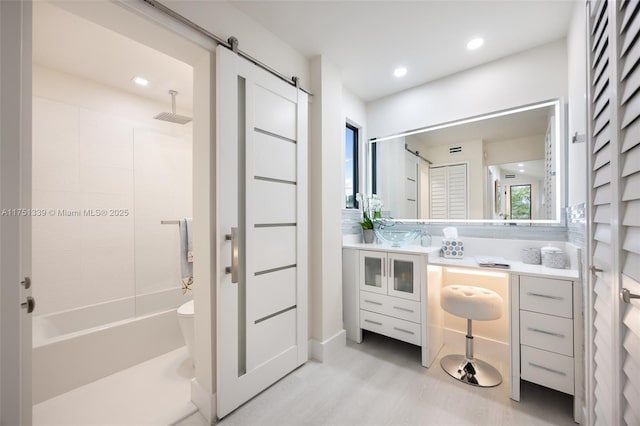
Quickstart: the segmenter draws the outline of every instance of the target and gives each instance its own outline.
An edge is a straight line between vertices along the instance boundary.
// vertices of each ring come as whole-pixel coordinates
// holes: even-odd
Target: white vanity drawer
[[[522,345],[521,346],[521,378],[559,391],[573,395],[574,393],[574,358]]]
[[[375,312],[410,321],[417,323],[421,323],[420,306],[420,302],[369,292],[360,291],[360,309]]]
[[[530,312],[520,310],[520,340],[522,344],[558,353],[569,356],[573,356],[573,320],[554,316]]]
[[[421,340],[420,325],[412,322],[390,317],[361,309],[360,312],[360,327],[362,328],[416,345],[421,345]]]
[[[553,279],[536,277],[520,276],[520,309],[536,312],[543,313],[569,318],[573,318],[572,297],[573,290],[571,281]]]

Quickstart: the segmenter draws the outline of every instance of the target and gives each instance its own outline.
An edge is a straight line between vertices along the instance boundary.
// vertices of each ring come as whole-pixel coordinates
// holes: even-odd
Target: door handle
[[[620,299],[625,303],[630,303],[632,298],[633,299],[640,299],[640,295],[631,293],[627,288],[622,288],[620,291]]]
[[[29,289],[31,286],[31,281],[30,277],[25,277],[21,283],[21,285],[23,285],[25,289]]]
[[[238,255],[239,251],[238,246],[238,227],[231,227],[231,234],[225,234],[225,240],[231,242],[231,266],[227,266],[225,269],[225,274],[231,274],[231,283],[238,283]]]
[[[26,298],[26,302],[21,303],[21,308],[26,309],[28,314],[30,314],[34,311],[35,307],[35,300],[33,297],[29,296]]]
[[[590,270],[593,274],[598,273],[604,272],[603,271],[603,269],[599,268],[598,268],[594,265],[593,264],[590,268]]]

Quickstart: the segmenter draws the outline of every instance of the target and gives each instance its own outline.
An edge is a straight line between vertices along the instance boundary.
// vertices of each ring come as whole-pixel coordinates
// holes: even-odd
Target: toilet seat
[[[194,302],[195,301],[191,300],[187,302],[186,302],[179,307],[177,311],[178,316],[187,317],[193,317],[194,315]]]

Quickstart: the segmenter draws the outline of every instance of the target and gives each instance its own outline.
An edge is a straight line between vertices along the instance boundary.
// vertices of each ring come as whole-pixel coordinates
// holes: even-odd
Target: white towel
[[[193,253],[192,232],[191,228],[192,218],[184,218],[179,221],[180,241],[180,258],[181,274],[183,285],[183,294],[191,290],[191,286],[193,283]]]

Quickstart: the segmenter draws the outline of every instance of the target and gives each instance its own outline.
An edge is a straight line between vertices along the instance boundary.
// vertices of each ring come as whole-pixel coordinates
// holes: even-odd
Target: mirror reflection
[[[412,132],[403,135],[372,141],[370,148],[372,193],[378,194],[384,202],[384,209],[392,218],[434,221],[463,221],[490,220],[497,221],[547,223],[560,220],[560,187],[559,164],[561,154],[559,100],[544,103]]]

